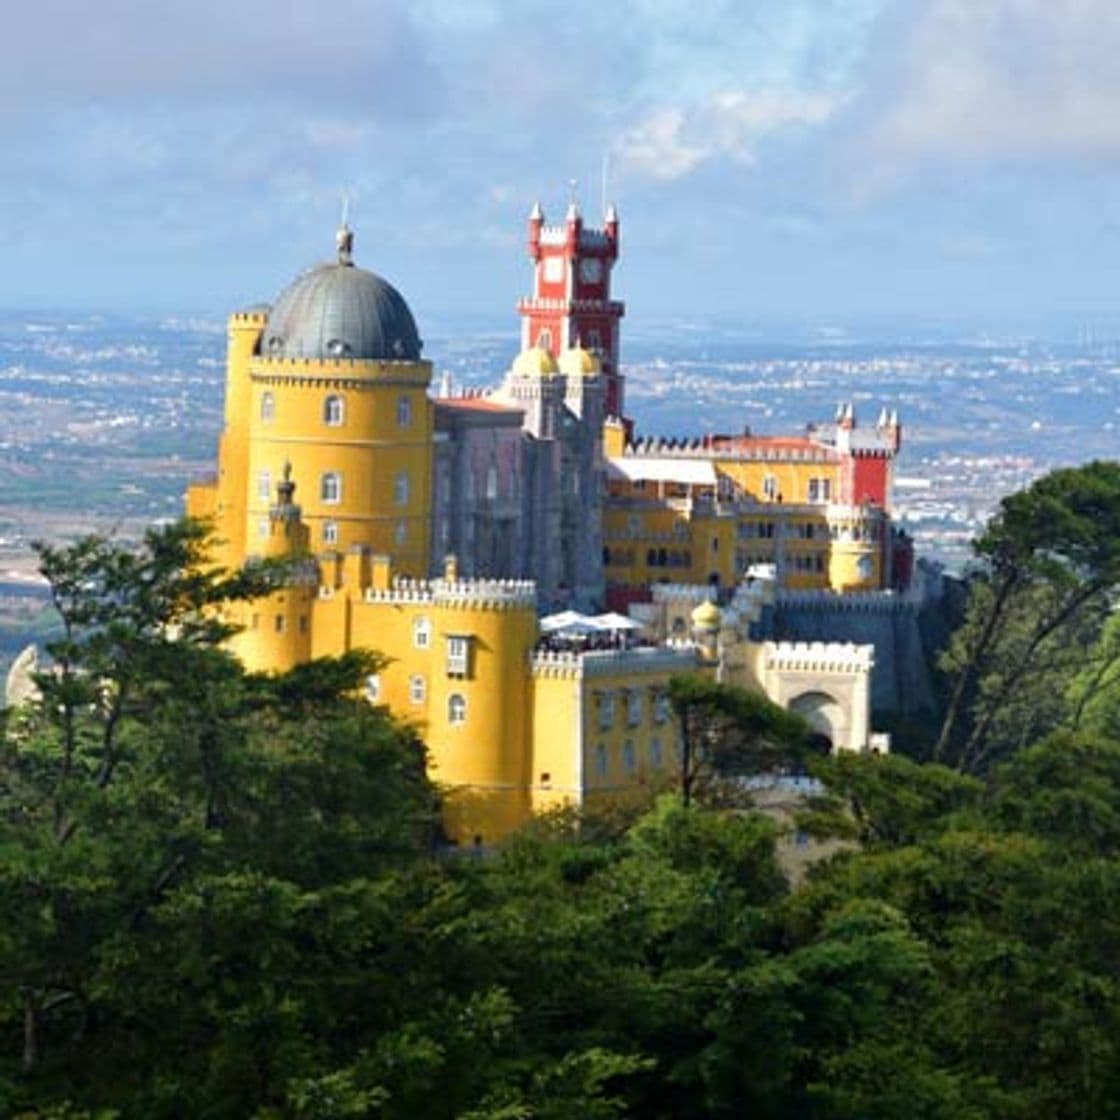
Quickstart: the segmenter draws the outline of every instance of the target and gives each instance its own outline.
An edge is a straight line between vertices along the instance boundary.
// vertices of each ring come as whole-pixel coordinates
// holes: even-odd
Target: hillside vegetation
[[[474,1120],[755,1117],[765,1120],[1026,1120],[1111,1116],[1120,1097],[1120,748],[1113,679],[1112,548],[1103,530],[1119,488],[1111,469],[1096,463],[1058,487],[1077,498],[1064,518],[1051,482],[992,527],[1008,554],[981,548],[969,617],[946,666],[949,697],[960,694],[933,763],[898,756],[822,758],[812,764],[823,789],[798,822],[803,833],[848,841],[793,888],[775,858],[780,826],[764,815],[707,795],[728,785],[701,782],[623,817],[543,819],[488,857],[447,853],[438,843],[438,802],[416,733],[354,696],[375,655],[355,654],[272,678],[248,675],[219,649],[225,630],[208,607],[258,589],[268,570],[235,579],[198,573],[203,533],[189,522],[152,532],[135,553],[96,538],[43,556],[63,625],[37,707],[7,715],[0,772],[0,1114],[44,1120],[205,1117],[215,1120]],[[756,744],[784,738],[759,714],[680,684],[678,700],[718,725],[719,744],[698,724],[709,757],[773,758]]]

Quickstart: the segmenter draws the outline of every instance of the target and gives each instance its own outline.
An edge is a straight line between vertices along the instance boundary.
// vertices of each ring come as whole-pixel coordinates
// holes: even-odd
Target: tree
[[[1000,734],[1014,703],[1036,679],[1044,682],[1039,696],[1063,692],[1062,687],[1046,689],[1045,681],[1100,632],[1120,579],[1120,463],[1099,462],[1052,472],[1022,491],[1005,498],[983,534],[974,544],[978,564],[970,576],[970,597],[965,619],[944,660],[953,684],[933,757],[974,773],[987,770],[998,757],[1037,734],[1039,721],[1022,721],[1032,708],[1023,709]]]
[[[669,698],[680,729],[681,742],[679,775],[682,801],[688,807],[701,787],[710,787],[720,779],[771,772],[796,760],[807,743],[810,728],[801,717],[778,706],[762,695],[737,687],[715,682],[699,675],[682,675],[670,679]]]
[[[361,651],[280,677],[248,675],[220,646],[231,630],[220,616],[224,603],[269,590],[276,573],[265,566],[232,576],[206,567],[206,528],[188,520],[150,531],[135,550],[103,538],[87,537],[68,549],[41,548],[42,564],[61,620],[59,637],[47,646],[54,662],[37,675],[39,699],[9,716],[0,745],[0,903],[8,917],[0,934],[0,1087],[6,1070],[19,1070],[28,1086],[94,1085],[102,1103],[112,1103],[116,1077],[126,1098],[138,1052],[150,1053],[153,1069],[178,1048],[175,1032],[153,1009],[167,1000],[170,930],[181,931],[190,915],[205,914],[206,937],[228,938],[256,952],[249,915],[254,914],[263,939],[273,923],[279,947],[300,915],[308,911],[312,894],[400,864],[429,846],[435,805],[417,738],[360,699],[360,682],[379,659]],[[146,1009],[142,979],[150,968],[153,1006]],[[221,897],[241,900],[215,909]]]

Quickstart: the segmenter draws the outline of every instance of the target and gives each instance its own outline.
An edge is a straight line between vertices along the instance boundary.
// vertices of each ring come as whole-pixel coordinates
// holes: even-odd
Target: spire
[[[607,207],[605,213],[605,224],[618,223],[618,213],[614,203],[610,203]]]
[[[340,224],[336,231],[336,244],[339,264],[348,266],[353,264],[352,256],[354,235],[348,224],[349,197],[344,195],[342,201],[342,208]]]
[[[579,220],[581,216],[580,210],[577,199],[577,180],[569,179],[570,200],[566,215],[566,221],[571,222]]]
[[[539,200],[534,202],[534,203],[529,216],[529,221],[544,221],[544,214],[541,206]]]
[[[291,479],[292,469],[290,460],[286,460],[283,469],[282,478],[277,484],[277,502],[269,511],[271,520],[286,521],[298,521],[301,516],[301,508],[294,503],[295,482]]]

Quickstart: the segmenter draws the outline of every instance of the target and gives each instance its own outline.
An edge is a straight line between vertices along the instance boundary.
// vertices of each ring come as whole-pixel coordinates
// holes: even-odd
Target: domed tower
[[[312,552],[364,547],[391,558],[395,570],[421,577],[428,571],[432,433],[432,410],[427,394],[432,365],[421,358],[421,343],[413,317],[402,295],[381,277],[353,264],[353,233],[346,226],[338,231],[336,258],[307,270],[282,292],[267,314],[256,316],[253,346],[231,347],[226,430],[247,432],[243,464],[222,463],[227,474],[243,473],[241,508],[230,510],[231,522],[220,535],[243,542],[242,556],[258,553],[270,534],[270,507],[275,484],[287,463],[301,485],[303,516]]]

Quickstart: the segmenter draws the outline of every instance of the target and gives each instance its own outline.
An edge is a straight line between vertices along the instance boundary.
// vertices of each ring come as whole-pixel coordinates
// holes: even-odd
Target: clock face
[[[594,283],[600,280],[602,273],[602,264],[600,260],[596,258],[586,258],[580,261],[580,278],[584,281],[590,283]]]

